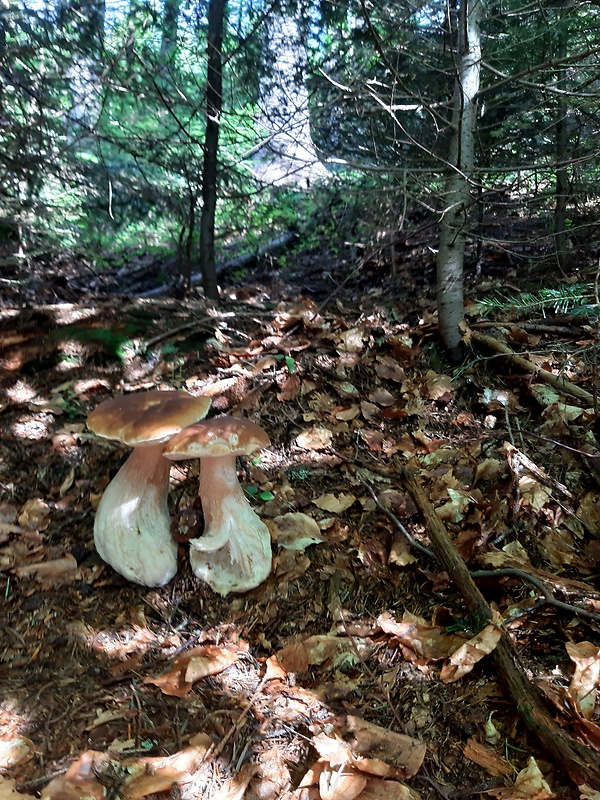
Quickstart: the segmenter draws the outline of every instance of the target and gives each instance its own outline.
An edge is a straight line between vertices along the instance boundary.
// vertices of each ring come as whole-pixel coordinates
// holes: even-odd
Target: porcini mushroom
[[[208,412],[211,401],[208,397],[195,397],[183,391],[152,391],[111,398],[98,406],[88,415],[87,426],[99,436],[120,441],[134,448],[133,452],[107,487],[98,505],[94,525],[94,542],[99,555],[119,573],[129,580],[147,586],[163,586],[175,575],[177,568],[177,546],[171,535],[167,501],[170,466],[162,454],[166,442],[185,427],[203,418]]]
[[[207,583],[216,592],[223,595],[233,592],[243,592],[256,587],[268,577],[272,564],[271,541],[268,529],[251,507],[238,481],[236,466],[236,455],[249,455],[269,445],[270,441],[265,431],[250,420],[228,417],[220,417],[194,424],[174,436],[165,447],[164,456],[170,460],[201,459],[199,492],[205,520],[205,531],[202,537],[190,540],[190,561],[194,574]]]

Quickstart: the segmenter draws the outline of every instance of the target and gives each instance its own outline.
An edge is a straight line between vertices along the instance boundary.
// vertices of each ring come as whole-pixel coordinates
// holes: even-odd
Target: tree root
[[[506,357],[517,366],[525,371],[535,375],[539,380],[553,386],[560,391],[583,400],[592,406],[594,405],[594,396],[590,393],[562,377],[541,368],[526,358],[515,353],[503,341],[472,331],[469,335],[469,340],[485,346]]]

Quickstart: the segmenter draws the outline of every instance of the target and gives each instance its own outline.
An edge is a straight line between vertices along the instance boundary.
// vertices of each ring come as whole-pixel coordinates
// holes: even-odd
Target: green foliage
[[[258,487],[251,486],[246,488],[247,493],[254,497],[259,499],[264,502],[267,502],[274,499],[275,495],[269,491],[260,491]]]
[[[482,314],[517,312],[524,314],[535,312],[545,315],[549,309],[558,314],[573,315],[597,316],[600,312],[600,308],[596,303],[590,302],[594,297],[593,289],[590,285],[581,283],[561,286],[557,288],[547,289],[542,289],[534,293],[524,293],[511,297],[499,293],[489,297],[482,298],[477,302],[482,308]]]
[[[63,341],[92,342],[100,345],[114,358],[121,361],[125,360],[130,356],[132,349],[136,349],[135,336],[141,334],[142,329],[132,325],[124,326],[120,329],[115,327],[107,328],[86,328],[71,324],[52,333],[53,338]]]

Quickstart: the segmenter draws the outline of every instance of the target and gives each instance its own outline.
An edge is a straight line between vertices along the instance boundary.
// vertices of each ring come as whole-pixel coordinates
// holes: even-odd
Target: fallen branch
[[[500,675],[506,684],[520,714],[529,730],[536,735],[550,757],[555,760],[578,786],[585,784],[600,791],[600,755],[581,744],[559,727],[545,706],[540,692],[530,681],[507,632],[504,628],[501,637],[492,655]],[[434,551],[451,579],[462,595],[471,614],[482,627],[493,619],[490,607],[476,585],[465,563],[454,546],[445,527],[437,515],[433,506],[409,470],[402,465],[401,470],[402,480],[425,521]]]
[[[583,400],[593,406],[595,401],[594,396],[590,393],[562,377],[541,368],[526,358],[515,353],[502,341],[476,332],[470,331],[470,341],[475,342],[491,349],[496,352],[505,356],[513,363],[525,371],[536,376],[539,380],[553,386],[560,391]]]

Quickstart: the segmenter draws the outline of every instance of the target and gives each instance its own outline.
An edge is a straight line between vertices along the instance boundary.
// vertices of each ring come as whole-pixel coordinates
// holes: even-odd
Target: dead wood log
[[[501,637],[492,655],[498,672],[505,683],[527,728],[538,738],[550,758],[565,771],[578,786],[585,784],[600,791],[600,754],[588,748],[572,737],[555,722],[545,705],[541,693],[529,679],[507,631],[503,628]],[[413,474],[405,467],[401,467],[402,480],[425,521],[430,539],[436,554],[451,579],[463,597],[471,615],[482,627],[491,621],[492,615],[490,607],[476,585],[464,561],[454,546],[445,527],[437,515],[433,506],[417,482]]]
[[[583,400],[593,406],[594,398],[592,394],[569,381],[548,371],[541,368],[526,358],[517,354],[501,341],[477,332],[470,331],[470,341],[476,342],[505,356],[516,365],[525,371],[535,375],[539,380],[553,386],[560,391]]]
[[[224,262],[216,266],[217,276],[221,277],[225,273],[240,269],[250,268],[260,259],[268,255],[274,255],[289,246],[298,238],[298,234],[294,232],[286,232],[268,241],[255,250]],[[136,295],[142,298],[150,298],[162,294],[177,285],[177,280],[174,278],[167,283]],[[193,273],[190,277],[190,285],[194,286],[202,284],[203,278],[201,273]]]

